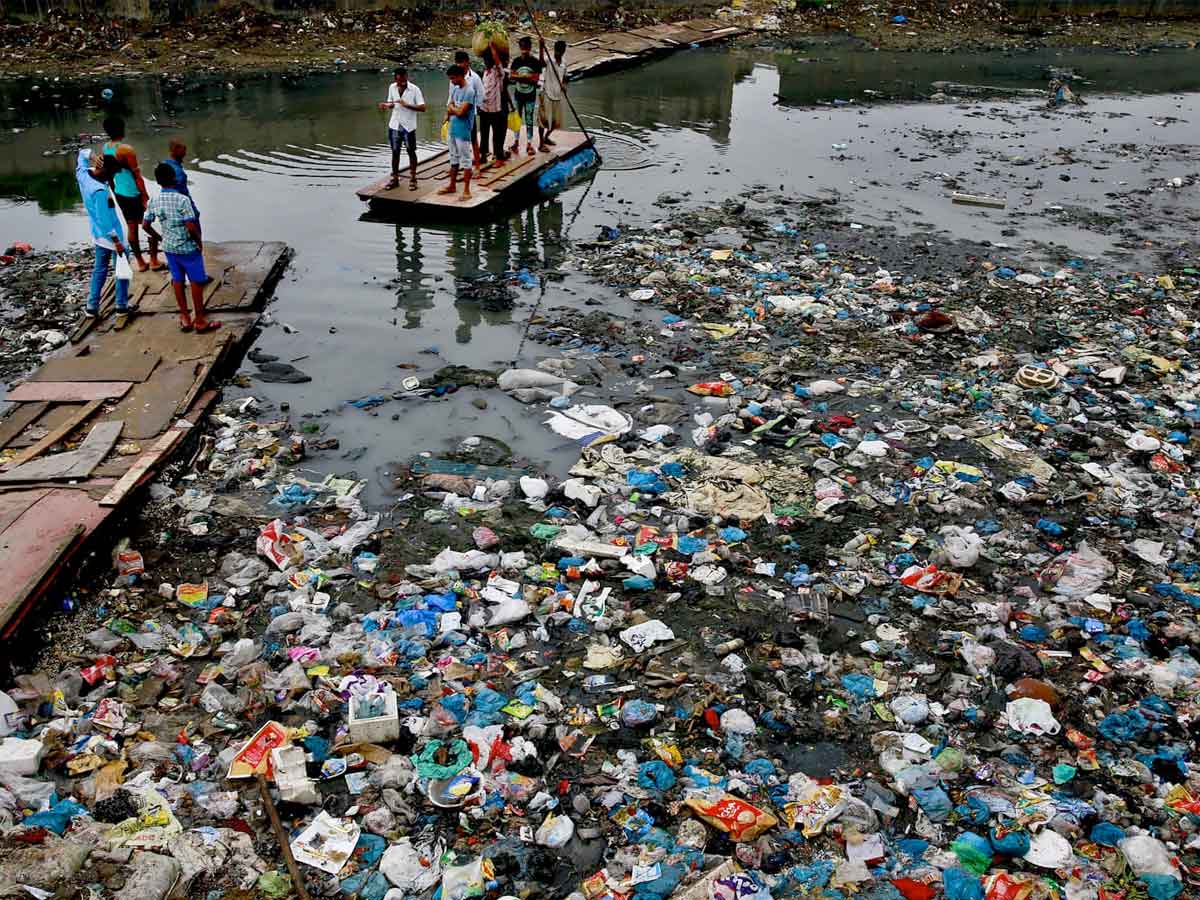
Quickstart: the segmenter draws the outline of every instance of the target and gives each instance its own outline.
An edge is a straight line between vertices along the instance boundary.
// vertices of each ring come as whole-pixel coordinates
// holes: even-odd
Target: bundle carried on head
[[[492,48],[494,54],[507,58],[509,54],[509,41],[507,31],[503,23],[495,20],[490,20],[481,23],[477,28],[473,36],[472,49],[475,56],[481,56],[485,49]]]

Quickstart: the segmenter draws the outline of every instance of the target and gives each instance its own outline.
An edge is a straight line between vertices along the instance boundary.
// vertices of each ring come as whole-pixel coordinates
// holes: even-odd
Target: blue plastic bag
[[[674,787],[677,779],[674,773],[666,763],[660,760],[654,760],[643,764],[639,767],[638,778],[638,784],[643,788],[665,792]]]
[[[1126,835],[1124,829],[1110,822],[1101,822],[1092,827],[1090,834],[1090,840],[1104,846],[1117,847],[1120,841],[1124,839]]]
[[[1143,715],[1136,709],[1125,712],[1117,712],[1111,713],[1102,720],[1098,727],[1100,734],[1107,739],[1115,743],[1135,742],[1149,729],[1149,724]]]
[[[954,868],[946,870],[943,874],[943,882],[945,895],[948,900],[984,900],[985,896],[979,876],[971,874],[961,869]]]
[[[88,815],[88,809],[71,798],[57,799],[56,795],[52,795],[50,799],[50,809],[35,813],[25,818],[21,824],[26,827],[40,827],[53,832],[61,836],[67,829],[75,816]]]
[[[862,674],[854,673],[842,676],[841,682],[843,687],[859,701],[865,701],[876,697],[875,681],[872,677]]]

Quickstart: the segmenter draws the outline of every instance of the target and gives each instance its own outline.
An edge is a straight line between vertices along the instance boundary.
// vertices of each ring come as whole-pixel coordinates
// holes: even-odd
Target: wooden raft
[[[409,211],[426,217],[452,215],[457,212],[477,213],[506,199],[514,199],[524,191],[535,192],[538,175],[560,160],[573,155],[590,143],[581,132],[559,131],[554,134],[555,146],[532,157],[525,154],[522,140],[522,155],[513,154],[502,168],[485,168],[481,177],[471,179],[471,199],[461,200],[462,185],[461,178],[455,195],[442,195],[437,192],[448,183],[450,169],[447,150],[440,151],[418,162],[418,190],[410,190],[408,172],[404,171],[397,188],[387,189],[390,175],[356,191],[359,198],[370,203],[372,210],[387,212]]]

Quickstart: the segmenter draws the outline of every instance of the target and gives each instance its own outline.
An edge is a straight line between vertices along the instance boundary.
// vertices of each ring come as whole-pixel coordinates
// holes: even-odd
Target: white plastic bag
[[[477,896],[483,893],[484,880],[482,872],[482,858],[475,858],[464,865],[448,867],[444,870],[442,877],[442,900],[463,900],[470,896]]]
[[[1045,828],[1031,838],[1030,850],[1023,857],[1025,861],[1042,868],[1051,869],[1060,869],[1069,867],[1073,864],[1074,858],[1071,843],[1065,838],[1049,828]]]
[[[1036,735],[1055,735],[1061,730],[1061,724],[1055,719],[1050,705],[1043,700],[1032,698],[1021,698],[1007,702],[1006,714],[1010,728],[1023,734]]]
[[[129,261],[127,255],[123,253],[117,253],[115,263],[115,276],[117,280],[131,282],[133,277],[133,271]]]
[[[1118,844],[1130,867],[1138,875],[1152,874],[1181,879],[1181,874],[1174,864],[1170,851],[1159,839],[1147,834],[1135,834],[1122,839]]]
[[[560,848],[566,845],[574,834],[575,824],[569,816],[550,813],[536,831],[536,840],[539,845],[552,848]]]

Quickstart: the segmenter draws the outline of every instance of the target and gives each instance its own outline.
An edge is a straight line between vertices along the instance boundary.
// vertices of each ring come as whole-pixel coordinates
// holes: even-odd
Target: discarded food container
[[[431,780],[426,794],[432,803],[440,808],[448,809],[461,807],[480,793],[482,781],[480,773],[470,769],[466,769],[448,778]]]
[[[353,741],[363,743],[382,743],[398,739],[400,732],[400,726],[396,694],[389,689],[366,698],[352,696],[349,705],[349,731]],[[377,703],[382,711],[372,715],[360,715],[364,704]]]
[[[29,740],[12,737],[7,737],[0,740],[0,775],[26,776],[35,774],[39,768],[44,749],[43,741],[37,740]]]

